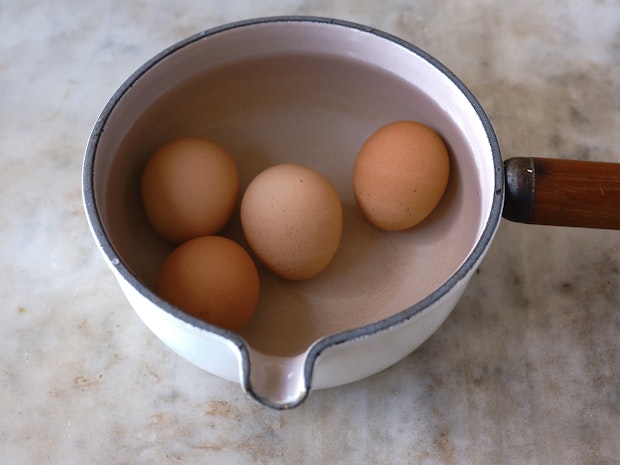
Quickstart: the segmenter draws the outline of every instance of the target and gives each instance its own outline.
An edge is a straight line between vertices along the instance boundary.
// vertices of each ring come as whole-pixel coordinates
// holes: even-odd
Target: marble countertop
[[[133,2],[51,0],[36,2],[0,2],[0,271],[0,461],[17,465],[39,463],[86,464],[312,464],[316,463],[429,464],[619,464],[620,460],[620,232],[532,226],[503,222],[487,257],[449,319],[425,344],[391,369],[351,385],[313,392],[302,406],[286,413],[268,410],[248,399],[239,386],[207,374],[175,355],[148,331],[128,304],[95,247],[81,205],[81,168],[83,153],[93,123],[111,94],[140,64],[167,46],[202,29],[239,19],[280,14],[311,14],[357,21],[400,36],[431,53],[461,77],[485,107],[497,131],[504,157],[538,155],[620,162],[620,8],[615,1],[552,1],[494,2],[485,0],[243,1],[154,0]]]

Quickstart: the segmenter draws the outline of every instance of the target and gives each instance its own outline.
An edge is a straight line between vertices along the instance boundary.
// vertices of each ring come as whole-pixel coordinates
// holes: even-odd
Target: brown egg
[[[353,186],[355,198],[359,208],[367,219],[376,226],[382,229],[395,231],[408,229],[416,225],[426,218],[437,206],[447,187],[450,171],[448,151],[442,139],[434,130],[423,124],[411,121],[399,121],[384,126],[371,135],[362,146],[355,161],[353,175]]]
[[[244,234],[252,250],[266,267],[276,274],[287,279],[298,280],[308,279],[317,275],[330,263],[338,248],[342,232],[342,208],[337,192],[330,182],[320,173],[308,167],[294,164],[282,164],[268,168],[253,179],[244,193],[241,204],[241,222]]]
[[[164,262],[159,274],[156,289],[158,295],[187,313],[208,322],[226,329],[238,331],[250,320],[258,303],[259,295],[259,276],[253,260],[241,246],[232,240],[218,236],[203,236],[186,242],[175,249]]]
[[[233,158],[226,150],[208,139],[197,137],[186,137],[171,141],[156,151],[148,161],[143,172],[141,187],[142,200],[148,219],[158,233],[171,242],[179,243],[195,237],[216,234],[230,219],[238,197],[239,187],[239,175]]]

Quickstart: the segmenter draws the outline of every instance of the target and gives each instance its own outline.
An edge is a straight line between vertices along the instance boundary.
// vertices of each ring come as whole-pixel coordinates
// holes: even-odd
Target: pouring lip
[[[288,15],[284,16],[269,16],[232,22],[204,30],[175,43],[152,57],[129,76],[108,101],[94,124],[86,147],[82,171],[82,198],[84,208],[91,231],[110,266],[142,296],[176,318],[197,328],[225,338],[235,345],[240,355],[241,384],[251,397],[263,404],[276,409],[285,409],[293,407],[304,401],[310,390],[315,362],[318,356],[326,349],[384,331],[407,321],[441,299],[461,281],[469,275],[485,254],[497,230],[502,213],[504,196],[504,169],[499,144],[490,120],[479,102],[463,82],[444,65],[431,55],[406,40],[372,27],[345,20],[317,16]],[[268,23],[283,23],[287,22],[329,24],[372,34],[402,47],[423,59],[449,79],[467,99],[480,120],[486,134],[493,159],[494,175],[494,192],[490,211],[483,230],[473,249],[456,271],[439,287],[423,299],[395,314],[379,321],[318,339],[305,351],[304,376],[305,385],[295,401],[280,405],[271,404],[253,392],[250,380],[251,365],[249,346],[238,333],[218,327],[185,313],[156,295],[125,265],[113,246],[102,223],[96,203],[94,191],[94,167],[97,150],[107,122],[119,102],[137,80],[163,59],[190,44],[225,31]]]

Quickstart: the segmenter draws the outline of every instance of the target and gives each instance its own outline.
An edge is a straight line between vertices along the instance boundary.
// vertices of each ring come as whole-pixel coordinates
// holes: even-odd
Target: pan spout
[[[248,394],[260,403],[271,408],[282,410],[295,407],[304,401],[308,394],[310,386],[310,370],[306,370],[307,352],[294,356],[279,356],[269,355],[250,349],[249,364],[242,376],[244,388]]]

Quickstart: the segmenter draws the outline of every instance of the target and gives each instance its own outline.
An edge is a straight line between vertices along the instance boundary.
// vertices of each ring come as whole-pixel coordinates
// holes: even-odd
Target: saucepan
[[[234,23],[200,32],[159,53],[133,73],[111,98],[95,123],[86,151],[83,169],[83,200],[94,240],[132,307],[158,338],[182,357],[210,373],[240,384],[251,397],[270,408],[285,409],[301,404],[311,390],[335,387],[373,375],[401,360],[431,336],[452,311],[490,245],[502,216],[520,222],[616,229],[620,224],[620,172],[617,164],[556,159],[512,158],[504,162],[490,120],[468,88],[442,64],[415,46],[376,29],[344,21],[312,17],[270,17]],[[261,292],[257,310],[248,324],[239,331],[230,331],[193,317],[159,297],[154,291],[158,272],[173,246],[158,236],[149,224],[140,200],[140,176],[150,154],[169,140],[187,135],[207,136],[229,150],[239,168],[241,191],[259,171],[278,163],[300,163],[318,170],[334,185],[342,203],[344,223],[340,246],[329,266],[317,277],[298,282],[280,278],[259,267]],[[357,208],[352,189],[352,165],[363,141],[379,127],[397,120],[417,120],[437,130],[448,146],[451,168],[449,184],[437,208],[422,223],[406,231],[382,231],[367,222]],[[244,243],[237,214],[221,234]]]

